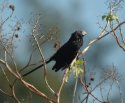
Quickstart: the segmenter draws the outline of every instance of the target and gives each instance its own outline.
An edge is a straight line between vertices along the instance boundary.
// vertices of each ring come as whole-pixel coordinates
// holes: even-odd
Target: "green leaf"
[[[79,59],[74,63],[77,65],[81,65],[85,62],[84,61]]]
[[[112,21],[112,15],[108,14],[110,15],[107,15],[106,19],[107,23],[108,21]]]
[[[112,15],[112,18],[117,21],[119,18],[117,15]]]
[[[104,15],[102,16],[102,20],[103,20],[108,16]]]
[[[117,15],[113,15],[109,14],[106,19],[106,20],[112,22],[110,21],[116,20],[117,21],[118,20],[118,16]]]
[[[71,74],[75,75],[74,76],[74,78],[79,78],[77,77],[82,76],[84,71],[83,72],[83,67],[80,67],[83,65],[84,61],[79,59],[78,60],[74,62],[74,63],[68,72],[66,76],[66,77],[65,81],[68,82],[68,80]]]
[[[74,77],[77,78],[78,78],[78,77],[83,75],[83,69],[81,67],[77,67],[76,69],[75,67],[74,73]]]
[[[109,20],[110,22],[114,20],[118,21],[117,20],[120,18],[116,15],[112,14],[107,14],[109,15],[104,15],[102,16],[102,20],[106,19],[107,23]]]
[[[68,82],[68,80],[72,72],[73,68],[71,68],[68,72],[65,79],[65,82]]]

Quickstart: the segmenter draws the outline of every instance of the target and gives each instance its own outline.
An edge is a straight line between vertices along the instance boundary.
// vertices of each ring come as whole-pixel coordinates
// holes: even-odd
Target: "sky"
[[[63,38],[62,43],[62,44],[68,39],[70,35],[69,34],[74,30],[72,29],[76,28],[75,24],[77,24],[84,28],[87,32],[90,38],[86,41],[88,42],[92,39],[98,36],[101,31],[101,29],[97,29],[100,27],[96,24],[99,22],[103,25],[105,24],[105,22],[101,20],[102,15],[103,15],[107,14],[108,10],[108,4],[106,0],[96,0],[92,1],[88,0],[77,0],[79,1],[73,0],[61,0],[63,1],[57,0],[52,1],[50,0],[37,0],[37,4],[36,2],[35,4],[33,0],[31,2],[23,0],[19,1],[13,0],[8,0],[16,6],[15,15],[22,20],[22,19],[26,22],[31,22],[27,17],[32,16],[31,13],[32,12],[38,12],[42,11],[44,16],[45,13],[45,17],[42,18],[45,23],[52,23],[56,21],[60,24],[61,25],[59,25],[61,29],[60,30],[62,34],[62,37],[59,38]],[[114,51],[113,52],[109,52],[110,56],[105,57],[108,59],[104,62],[111,64],[113,63],[116,64],[121,68],[125,65],[124,64],[122,61],[125,60],[124,58],[123,60],[123,52],[118,46],[114,46],[116,47]],[[125,7],[124,9],[124,6],[118,12],[118,16],[119,16],[121,21],[123,21],[125,16],[124,15]],[[24,22],[24,26],[23,29],[26,29],[24,34],[22,34],[22,38],[26,38],[25,35],[26,33],[27,35],[29,31],[30,32],[27,28],[28,28],[28,23],[26,25]],[[107,37],[102,40],[103,41],[112,41],[111,44],[118,45],[114,43],[113,37]],[[24,39],[23,43],[27,42],[27,39]],[[113,57],[118,58],[118,59],[112,59]],[[24,47],[24,52],[26,52],[25,49]],[[64,35],[64,34],[68,34],[69,35]],[[37,7],[37,5],[39,6],[41,7]],[[122,4],[124,5],[124,3]],[[29,17],[31,18],[33,17]],[[56,20],[55,19],[56,17]]]
[[[29,54],[28,56],[29,48],[26,44],[28,39],[27,40],[28,35],[31,35],[31,27],[32,21],[34,17],[34,14],[42,14],[42,20],[45,25],[48,24],[52,24],[56,22],[59,26],[60,27],[60,31],[61,37],[60,35],[60,40],[62,44],[66,41],[67,41],[70,36],[71,32],[77,29],[83,29],[88,32],[88,37],[86,37],[85,44],[84,48],[89,42],[91,40],[97,37],[101,31],[101,30],[97,24],[99,21],[102,26],[104,26],[105,22],[100,18],[104,15],[107,14],[108,10],[108,5],[107,0],[34,0],[7,0],[8,4],[14,4],[16,9],[15,8],[14,16],[16,16],[16,20],[18,20],[22,22],[22,30],[19,36],[20,36],[20,40],[17,40],[17,46],[16,55],[25,54],[25,59],[22,55],[18,58],[18,62],[21,62],[23,65],[28,60]],[[125,62],[125,56],[123,51],[119,48],[114,39],[111,35],[110,35],[100,41],[97,42],[89,51],[86,55],[86,59],[88,55],[91,56],[91,54],[93,58],[89,57],[91,60],[96,61],[96,57],[93,56],[95,55],[90,52],[93,51],[97,51],[93,49],[96,48],[98,44],[102,43],[106,43],[102,45],[105,48],[113,49],[111,51],[109,50],[101,51],[102,55],[108,53],[102,59],[105,65],[110,65],[115,64],[118,70],[125,79],[124,73],[125,75],[125,65],[124,60]],[[123,7],[124,8],[120,8],[120,9],[117,14],[118,14],[120,20],[123,21],[125,18],[124,11],[125,13],[125,4],[124,2],[122,3]],[[49,56],[47,58],[49,57],[51,53],[54,53],[54,51],[50,51],[50,49],[54,50],[53,49],[50,45],[49,48],[45,47],[46,51],[47,49],[47,54],[45,51],[45,56]],[[92,66],[90,63],[90,67],[94,67],[94,64]],[[0,3],[4,1],[6,1],[6,0],[1,0]],[[122,81],[122,84],[125,84],[125,82]],[[8,15],[9,14],[4,14],[4,16]],[[124,28],[122,32],[125,32]],[[30,14],[33,13],[33,15]],[[95,65],[99,65],[97,64],[95,64]],[[88,60],[89,63],[89,58]]]

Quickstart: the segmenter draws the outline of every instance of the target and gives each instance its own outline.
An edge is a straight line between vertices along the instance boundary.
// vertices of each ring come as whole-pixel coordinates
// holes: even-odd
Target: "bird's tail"
[[[24,77],[30,74],[38,69],[43,66],[45,65],[43,64],[42,64],[38,66],[32,70],[22,75]],[[47,65],[51,60],[50,59],[45,62]]]

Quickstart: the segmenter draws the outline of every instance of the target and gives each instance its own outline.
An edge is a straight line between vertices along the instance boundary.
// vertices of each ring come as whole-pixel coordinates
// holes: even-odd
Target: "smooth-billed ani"
[[[46,61],[46,64],[50,62],[50,61],[54,61],[56,62],[54,66],[53,65],[52,70],[56,70],[54,71],[56,72],[61,69],[64,70],[64,69],[69,67],[72,62],[76,57],[78,52],[79,52],[79,50],[83,44],[83,35],[84,37],[87,33],[84,31],[74,31],[76,32],[72,33],[70,38],[62,47],[58,49],[56,53],[52,56],[51,56],[49,60]],[[22,76],[26,76],[36,70],[43,66],[45,64],[42,64],[40,65],[27,73],[26,73]]]

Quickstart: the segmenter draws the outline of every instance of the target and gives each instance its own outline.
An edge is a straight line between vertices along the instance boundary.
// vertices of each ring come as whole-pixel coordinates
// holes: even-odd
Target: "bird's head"
[[[76,31],[72,34],[80,36],[85,36],[87,34],[86,31]]]
[[[71,38],[73,39],[77,39],[81,38],[87,34],[85,31],[74,31],[76,32],[72,33]]]

